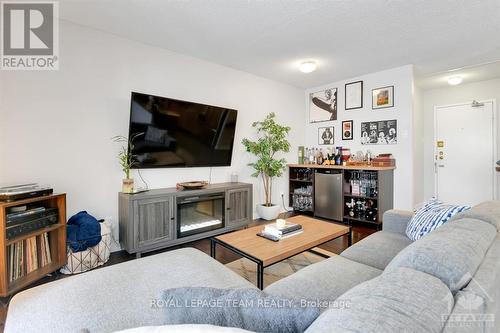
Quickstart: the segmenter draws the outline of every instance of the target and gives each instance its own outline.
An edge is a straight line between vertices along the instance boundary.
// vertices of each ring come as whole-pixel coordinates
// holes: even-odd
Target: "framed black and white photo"
[[[330,127],[322,127],[318,128],[318,144],[321,145],[333,145],[334,143],[334,127],[332,126]]]
[[[314,93],[310,93],[309,97],[310,101],[309,111],[310,115],[310,123],[337,120],[337,88],[329,88]]]
[[[387,120],[383,121],[377,121],[365,122],[361,123],[361,145],[376,145],[393,144],[397,144],[397,120]]]
[[[358,81],[345,84],[345,110],[359,109],[363,107],[363,81]]]
[[[342,140],[353,140],[353,120],[349,120],[347,121],[342,121]]]
[[[372,92],[372,109],[378,109],[394,107],[394,86],[386,86],[388,87],[384,87],[373,89]]]

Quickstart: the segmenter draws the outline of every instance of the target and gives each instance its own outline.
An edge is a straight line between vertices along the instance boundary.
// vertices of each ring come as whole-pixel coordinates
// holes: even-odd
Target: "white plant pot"
[[[122,191],[123,193],[127,193],[129,194],[134,192],[134,180],[131,178],[127,178],[122,180]]]
[[[269,207],[260,204],[255,208],[257,208],[257,212],[260,218],[267,220],[273,220],[277,218],[279,216],[280,212],[280,206],[278,205],[269,206]]]

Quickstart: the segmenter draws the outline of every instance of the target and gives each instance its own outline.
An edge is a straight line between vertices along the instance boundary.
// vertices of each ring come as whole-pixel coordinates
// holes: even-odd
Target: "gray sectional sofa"
[[[270,295],[329,304],[305,333],[340,332],[499,332],[500,298],[500,201],[484,202],[455,217],[446,224],[414,243],[405,236],[406,225],[412,217],[412,213],[393,210],[384,214],[383,229],[348,248],[340,255],[307,267],[292,275],[268,286],[264,291]],[[5,333],[52,332],[111,332],[129,328],[164,324],[162,312],[167,310],[151,307],[152,303],[164,289],[187,286],[203,286],[223,288],[255,288],[250,283],[200,251],[191,248],[172,251],[100,269],[26,290],[16,295],[10,302],[5,328]]]

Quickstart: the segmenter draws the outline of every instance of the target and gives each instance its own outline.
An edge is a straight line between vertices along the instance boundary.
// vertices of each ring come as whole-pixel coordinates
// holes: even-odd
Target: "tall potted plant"
[[[135,133],[129,138],[122,136],[116,136],[111,139],[115,142],[122,143],[126,144],[121,147],[120,153],[119,151],[118,155],[118,159],[124,173],[125,177],[122,181],[122,193],[134,193],[134,180],[130,176],[130,170],[136,162],[135,156],[132,152],[134,148],[134,142],[136,138],[144,133]]]
[[[275,219],[279,214],[280,210],[280,206],[272,203],[272,182],[275,177],[280,177],[285,169],[287,161],[283,158],[277,158],[276,155],[281,152],[289,152],[290,148],[290,144],[287,139],[287,135],[292,128],[278,124],[274,121],[276,117],[274,113],[270,113],[263,121],[253,122],[252,127],[256,128],[258,137],[256,141],[252,141],[246,138],[241,141],[245,147],[247,152],[254,154],[257,158],[256,162],[247,164],[256,170],[251,176],[262,178],[265,194],[265,203],[257,205],[257,211],[260,217],[267,220]]]

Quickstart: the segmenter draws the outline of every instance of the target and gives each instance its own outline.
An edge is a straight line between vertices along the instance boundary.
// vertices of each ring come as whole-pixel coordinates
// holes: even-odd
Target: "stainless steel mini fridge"
[[[315,189],[314,198],[315,207],[314,208],[314,212],[315,216],[321,217],[338,221],[343,221],[343,176],[341,170],[321,169],[316,169],[314,184]]]

